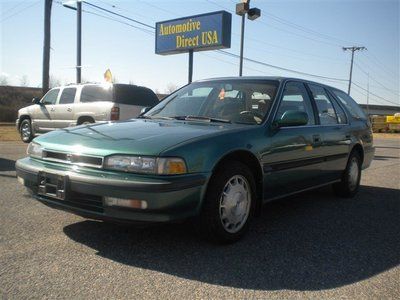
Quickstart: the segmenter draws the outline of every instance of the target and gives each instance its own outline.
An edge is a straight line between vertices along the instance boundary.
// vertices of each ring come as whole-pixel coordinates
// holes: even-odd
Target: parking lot
[[[371,167],[364,172],[360,191],[354,199],[343,199],[335,197],[328,187],[268,204],[264,207],[262,216],[256,219],[247,237],[236,244],[225,246],[216,246],[199,239],[188,224],[174,224],[142,228],[115,225],[89,220],[49,208],[31,199],[17,182],[14,169],[15,160],[25,156],[26,145],[19,142],[0,142],[0,295],[4,298],[141,298],[149,297],[166,298],[328,298],[397,298],[400,294],[400,138],[375,138],[376,155]]]

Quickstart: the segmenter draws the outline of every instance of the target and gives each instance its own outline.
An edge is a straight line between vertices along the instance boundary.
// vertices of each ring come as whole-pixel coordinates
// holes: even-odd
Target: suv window
[[[311,84],[309,84],[309,86],[316,104],[320,121],[320,124],[323,125],[338,124],[338,118],[333,104],[326,91],[323,87]]]
[[[112,85],[87,85],[82,88],[80,102],[87,102],[106,101],[112,101],[113,99],[112,89]]]
[[[147,107],[151,107],[159,103],[158,97],[156,95],[153,91],[147,88],[139,86],[123,84],[115,84],[114,87],[115,102],[122,104],[134,105]]]
[[[299,111],[307,113],[308,117],[308,125],[315,125],[315,120],[311,102],[306,89],[303,83],[297,82],[290,82],[286,84],[283,94],[283,97],[278,110],[275,120],[280,120],[283,115],[288,111]]]
[[[346,108],[353,117],[357,119],[367,119],[367,118],[365,114],[358,104],[349,96],[345,93],[341,91],[337,90],[331,90],[334,94]]]
[[[52,89],[44,96],[41,102],[46,105],[47,104],[49,105],[54,104],[56,103],[59,91],[59,89]]]
[[[73,103],[75,98],[76,90],[76,88],[64,88],[60,97],[59,104],[66,104]]]

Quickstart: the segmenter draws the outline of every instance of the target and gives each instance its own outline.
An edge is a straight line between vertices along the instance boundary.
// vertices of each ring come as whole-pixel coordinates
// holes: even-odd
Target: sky
[[[246,20],[244,56],[268,64],[311,74],[341,79],[337,80],[327,80],[293,73],[245,61],[243,75],[289,76],[308,79],[327,84],[347,91],[351,53],[342,51],[343,46],[365,46],[368,50],[356,52],[353,79],[357,86],[352,85],[351,95],[357,102],[375,104],[400,105],[400,22],[400,0],[251,0],[251,6],[261,8],[261,17],[255,21]],[[118,82],[143,85],[161,93],[171,86],[181,86],[187,83],[188,71],[188,54],[158,55],[154,54],[155,34],[115,21],[117,20],[136,26],[137,24],[97,10],[84,2],[82,45],[82,77],[84,81],[101,82],[105,71],[108,67]],[[25,84],[36,87],[41,85],[43,38],[43,22],[44,0],[13,1],[0,0],[0,76],[11,85]],[[221,10],[234,12],[236,0],[187,0],[183,1],[151,0],[120,1],[116,0],[85,0],[89,2],[153,26],[155,22]],[[76,11],[63,7],[60,0],[54,0],[52,12],[51,52],[50,73],[53,80],[65,84],[75,82],[76,46]],[[194,52],[194,63],[193,80],[224,76],[238,76],[239,62],[237,58],[226,56],[217,51]],[[232,14],[232,43],[229,52],[239,55],[240,33],[240,17]],[[367,92],[369,83],[369,98]]]

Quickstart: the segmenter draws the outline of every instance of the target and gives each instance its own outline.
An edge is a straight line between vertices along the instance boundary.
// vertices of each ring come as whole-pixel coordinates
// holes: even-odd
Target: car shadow
[[[66,226],[63,231],[71,239],[96,250],[98,255],[123,264],[157,271],[187,279],[213,284],[246,289],[267,290],[315,290],[328,289],[346,285],[366,279],[398,265],[400,261],[400,224],[399,220],[400,202],[398,190],[363,185],[354,199],[343,199],[333,196],[328,187],[264,205],[262,217],[256,218],[247,236],[235,244],[224,246],[210,244],[198,238],[190,227],[182,224],[173,224],[144,228],[126,227],[88,220]]]
[[[11,160],[3,158],[0,157],[0,172],[3,171],[14,171],[15,169],[15,160]]]

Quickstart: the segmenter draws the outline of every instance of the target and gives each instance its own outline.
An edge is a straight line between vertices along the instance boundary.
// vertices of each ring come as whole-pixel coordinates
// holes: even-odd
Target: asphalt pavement
[[[186,298],[323,298],[394,299],[400,296],[400,138],[375,139],[376,155],[370,168],[364,171],[360,191],[354,199],[342,199],[334,196],[330,188],[324,188],[267,204],[263,209],[262,216],[256,219],[247,237],[233,245],[217,246],[199,239],[188,224],[174,224],[141,228],[115,225],[89,220],[47,207],[29,197],[22,186],[15,179],[14,161],[25,156],[26,145],[18,142],[0,142],[0,298],[10,299],[31,298],[95,299],[124,298]]]

